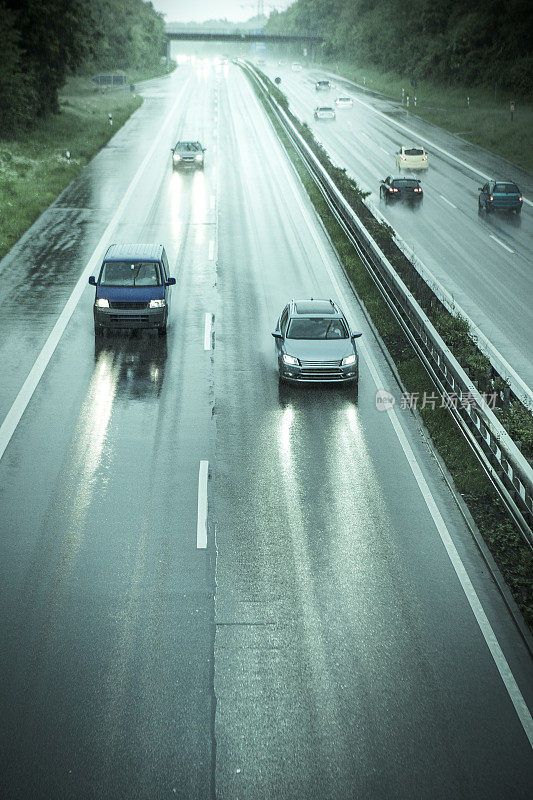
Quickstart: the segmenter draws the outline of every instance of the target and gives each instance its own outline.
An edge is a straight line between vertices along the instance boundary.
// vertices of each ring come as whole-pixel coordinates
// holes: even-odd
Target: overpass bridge
[[[320,45],[324,40],[322,36],[297,34],[269,34],[262,31],[237,30],[227,31],[192,30],[185,28],[180,29],[175,26],[167,25],[166,35],[169,42],[174,40],[189,41],[218,41],[240,43],[248,42],[252,43],[259,42],[280,44],[281,43],[294,43]]]

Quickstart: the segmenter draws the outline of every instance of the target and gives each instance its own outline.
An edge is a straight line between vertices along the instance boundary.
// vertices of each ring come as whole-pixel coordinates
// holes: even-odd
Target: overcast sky
[[[257,0],[152,0],[152,4],[157,11],[164,13],[166,22],[181,22],[196,21],[200,22],[210,19],[227,19],[232,21],[239,22],[247,20],[256,15],[258,6]],[[294,0],[263,0],[264,13],[268,15],[275,7],[278,11],[285,10]]]

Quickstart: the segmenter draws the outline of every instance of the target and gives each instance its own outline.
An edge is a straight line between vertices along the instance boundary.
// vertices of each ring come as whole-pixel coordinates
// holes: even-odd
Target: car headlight
[[[151,299],[150,302],[149,307],[152,308],[161,308],[165,306],[165,299]]]
[[[109,300],[104,298],[97,298],[95,301],[95,306],[99,308],[109,308]]]
[[[173,157],[173,161],[176,162],[180,161],[181,159],[180,155],[178,154],[174,154]]]
[[[357,358],[355,353],[354,353],[342,359],[342,366],[347,366],[355,364]]]
[[[195,160],[198,162],[202,162],[203,160],[203,156],[202,154],[198,154],[197,156],[196,154]]]
[[[299,366],[300,361],[296,358],[291,356],[285,353],[282,357],[283,362],[288,365],[295,366]]]

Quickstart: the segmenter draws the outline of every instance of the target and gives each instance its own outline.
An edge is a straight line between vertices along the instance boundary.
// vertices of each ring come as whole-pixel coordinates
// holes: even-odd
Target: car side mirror
[[[165,285],[170,286],[175,285],[176,283],[176,278],[172,277],[170,277],[165,281]]]
[[[95,276],[91,275],[88,280],[89,284],[95,286],[96,286],[96,280]]]
[[[354,340],[362,336],[362,332],[352,332],[351,335],[351,339]]]
[[[272,334],[273,337],[277,339],[283,339],[283,335],[278,331],[273,331]]]

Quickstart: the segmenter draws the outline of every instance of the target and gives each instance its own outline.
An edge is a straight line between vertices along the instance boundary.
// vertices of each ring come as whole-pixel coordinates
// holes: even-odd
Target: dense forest
[[[164,50],[165,27],[163,17],[154,10],[152,3],[140,0],[53,0],[0,0],[0,136],[6,136],[31,125],[35,119],[58,111],[58,90],[63,86],[68,74],[101,70],[149,68],[158,63]]]
[[[267,28],[269,32],[304,32],[317,33],[324,36],[324,57],[374,66],[416,79],[429,78],[448,84],[476,85],[495,84],[529,95],[533,92],[533,3],[529,0],[452,0],[446,2],[431,0],[297,0],[286,12],[270,14]]]

